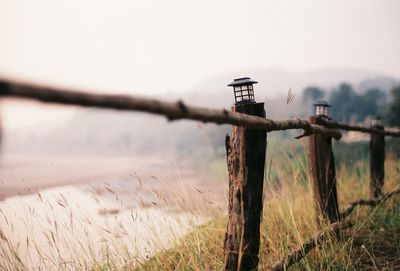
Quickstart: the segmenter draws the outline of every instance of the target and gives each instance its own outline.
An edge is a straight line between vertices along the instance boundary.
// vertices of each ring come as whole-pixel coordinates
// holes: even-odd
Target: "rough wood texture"
[[[333,155],[331,138],[321,135],[313,135],[309,137],[309,164],[313,189],[317,210],[317,220],[320,222],[321,217],[327,217],[331,223],[338,221],[339,217],[337,195],[335,170],[334,157]],[[318,123],[318,119],[313,116],[310,119],[310,123]]]
[[[370,145],[370,194],[371,198],[377,198],[381,196],[383,183],[384,183],[384,177],[385,173],[384,169],[385,153],[385,138],[383,134],[371,134]],[[384,130],[383,126],[378,126],[374,126],[375,129]]]
[[[388,136],[399,137],[400,137],[400,130],[396,128],[393,128],[379,129],[376,127],[366,127],[354,125],[350,125],[336,122],[331,120],[324,119],[319,121],[320,124],[333,129],[339,129],[351,131],[355,131],[374,134],[380,134]]]
[[[227,228],[224,245],[225,261],[225,270],[257,270],[259,260],[258,255],[259,251],[260,233],[260,226],[263,198],[263,187],[266,146],[266,132],[257,130],[250,129],[234,125],[231,139],[227,136],[226,141],[227,159],[229,179],[229,205],[228,209],[229,213]],[[256,104],[247,104],[235,106],[234,111],[246,114],[265,117],[264,103],[258,103]]]
[[[51,88],[44,86],[36,86],[6,81],[0,79],[0,96],[7,96],[32,99],[52,103],[106,108],[110,109],[123,110],[138,111],[162,115],[166,116],[170,120],[189,119],[220,124],[230,124],[255,129],[264,130],[268,132],[273,131],[293,129],[303,129],[305,136],[314,133],[326,134],[338,140],[342,137],[340,132],[336,130],[326,128],[320,125],[311,124],[304,120],[299,119],[281,120],[276,121],[255,116],[251,116],[234,112],[230,112],[224,109],[220,110],[196,107],[185,105],[182,101],[172,102],[167,102],[154,99],[140,97],[127,95],[113,95],[89,93]]]

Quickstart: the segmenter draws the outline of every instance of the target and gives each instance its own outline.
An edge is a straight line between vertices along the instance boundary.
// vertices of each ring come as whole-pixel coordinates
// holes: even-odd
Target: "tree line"
[[[343,83],[328,93],[324,90],[318,87],[312,86],[308,87],[303,90],[302,97],[303,102],[309,105],[319,100],[327,100],[332,107],[330,115],[334,120],[347,123],[352,120],[357,121],[363,121],[366,117],[376,115],[381,116],[384,124],[391,126],[400,126],[400,86],[397,86],[391,89],[389,98],[386,93],[378,88],[371,88],[361,94],[355,92],[351,84]]]

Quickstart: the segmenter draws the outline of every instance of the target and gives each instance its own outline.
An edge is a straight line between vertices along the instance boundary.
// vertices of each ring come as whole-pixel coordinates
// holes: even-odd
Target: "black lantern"
[[[319,101],[314,104],[315,110],[315,116],[323,116],[328,117],[329,113],[329,109],[330,105],[325,101]]]
[[[380,116],[372,116],[370,120],[370,126],[372,127],[377,126],[381,126],[381,120]]]
[[[234,81],[229,84],[228,85],[228,86],[232,86],[234,88],[235,102],[236,105],[241,104],[251,103],[255,103],[253,85],[254,84],[258,82],[252,80],[248,77],[245,77],[241,78],[234,79]]]

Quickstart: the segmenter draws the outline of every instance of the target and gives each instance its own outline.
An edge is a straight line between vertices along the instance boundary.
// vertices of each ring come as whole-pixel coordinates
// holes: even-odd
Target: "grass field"
[[[331,237],[320,247],[311,252],[307,257],[297,264],[291,267],[292,270],[400,270],[400,196],[395,197],[374,208],[366,207],[357,208],[349,218],[355,225],[351,229],[342,231],[339,239]],[[261,231],[260,262],[260,270],[267,270],[279,260],[301,245],[305,241],[312,237],[318,230],[315,220],[314,207],[310,187],[304,178],[307,176],[304,161],[301,157],[294,157],[294,166],[290,168],[278,167],[274,175],[280,182],[267,180]],[[217,218],[208,224],[197,228],[183,238],[177,241],[173,249],[163,251],[133,270],[221,270],[223,266],[223,245],[226,223],[226,216]],[[342,210],[351,202],[362,198],[367,199],[369,195],[369,184],[368,163],[364,159],[348,166],[340,165],[337,172],[338,180],[338,192],[340,204]],[[384,191],[389,192],[400,187],[399,177],[400,171],[400,164],[398,160],[388,159],[386,163],[386,177]]]
[[[210,217],[205,224],[192,228],[186,235],[177,236],[167,246],[156,239],[152,245],[156,247],[156,253],[148,253],[143,258],[129,250],[129,245],[116,233],[114,237],[103,241],[101,254],[94,255],[92,239],[83,240],[73,239],[67,242],[74,243],[79,242],[81,247],[70,257],[64,256],[62,252],[48,255],[55,249],[65,246],[56,236],[70,234],[69,229],[55,226],[58,235],[48,234],[45,247],[40,247],[28,238],[12,243],[0,230],[0,270],[44,270],[40,266],[28,268],[19,254],[19,242],[29,242],[30,249],[40,251],[41,263],[49,263],[53,270],[91,270],[95,271],[110,270],[221,270],[223,266],[223,244],[226,225],[226,213],[224,208],[198,199],[193,203],[190,196],[184,191],[174,195],[174,205],[178,207],[177,213],[187,212],[195,216]],[[266,165],[264,207],[262,216],[260,258],[260,270],[267,270],[283,257],[288,255],[319,230],[316,224],[313,200],[308,179],[307,161],[303,152],[291,150],[292,146],[286,146],[286,151],[278,152],[276,145],[271,143]],[[291,270],[395,270],[400,269],[400,196],[396,196],[375,208],[363,207],[355,209],[349,218],[355,225],[351,229],[341,232],[339,240],[330,236],[323,245],[314,250],[303,260],[291,267]],[[338,190],[339,203],[342,211],[350,202],[363,198],[367,199],[369,195],[369,174],[368,161],[364,159],[349,163],[341,163],[337,165]],[[385,163],[386,173],[384,192],[389,192],[399,188],[400,161],[389,155]],[[210,166],[210,174],[220,176],[224,170],[224,162],[222,158]],[[50,217],[50,225],[57,224],[56,218]],[[120,225],[120,231],[127,225]],[[157,222],[152,228],[157,230]]]

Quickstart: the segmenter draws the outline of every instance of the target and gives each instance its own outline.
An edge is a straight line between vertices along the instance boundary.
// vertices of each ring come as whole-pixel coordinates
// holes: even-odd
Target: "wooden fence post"
[[[309,137],[309,164],[314,196],[317,209],[317,221],[321,224],[321,218],[328,218],[330,223],[335,222],[339,220],[339,210],[338,206],[334,158],[332,148],[332,141],[331,137],[318,134],[314,134]],[[313,124],[318,124],[318,117],[314,116],[311,116],[309,121]]]
[[[225,270],[257,270],[259,260],[260,226],[263,201],[263,188],[267,133],[262,130],[256,130],[238,126],[233,126],[232,133],[232,137],[226,136],[226,142],[227,160],[229,179],[229,212],[227,228],[224,245],[225,263]],[[234,106],[233,111],[266,118],[265,117],[264,103],[252,103],[250,104],[242,104]]]
[[[384,134],[376,134],[372,133],[370,141],[370,194],[371,198],[377,198],[381,196],[382,192],[382,187],[384,182],[384,178],[385,172],[384,173],[385,150],[385,138]],[[380,125],[374,125],[373,128],[377,129],[384,130],[384,127]]]

